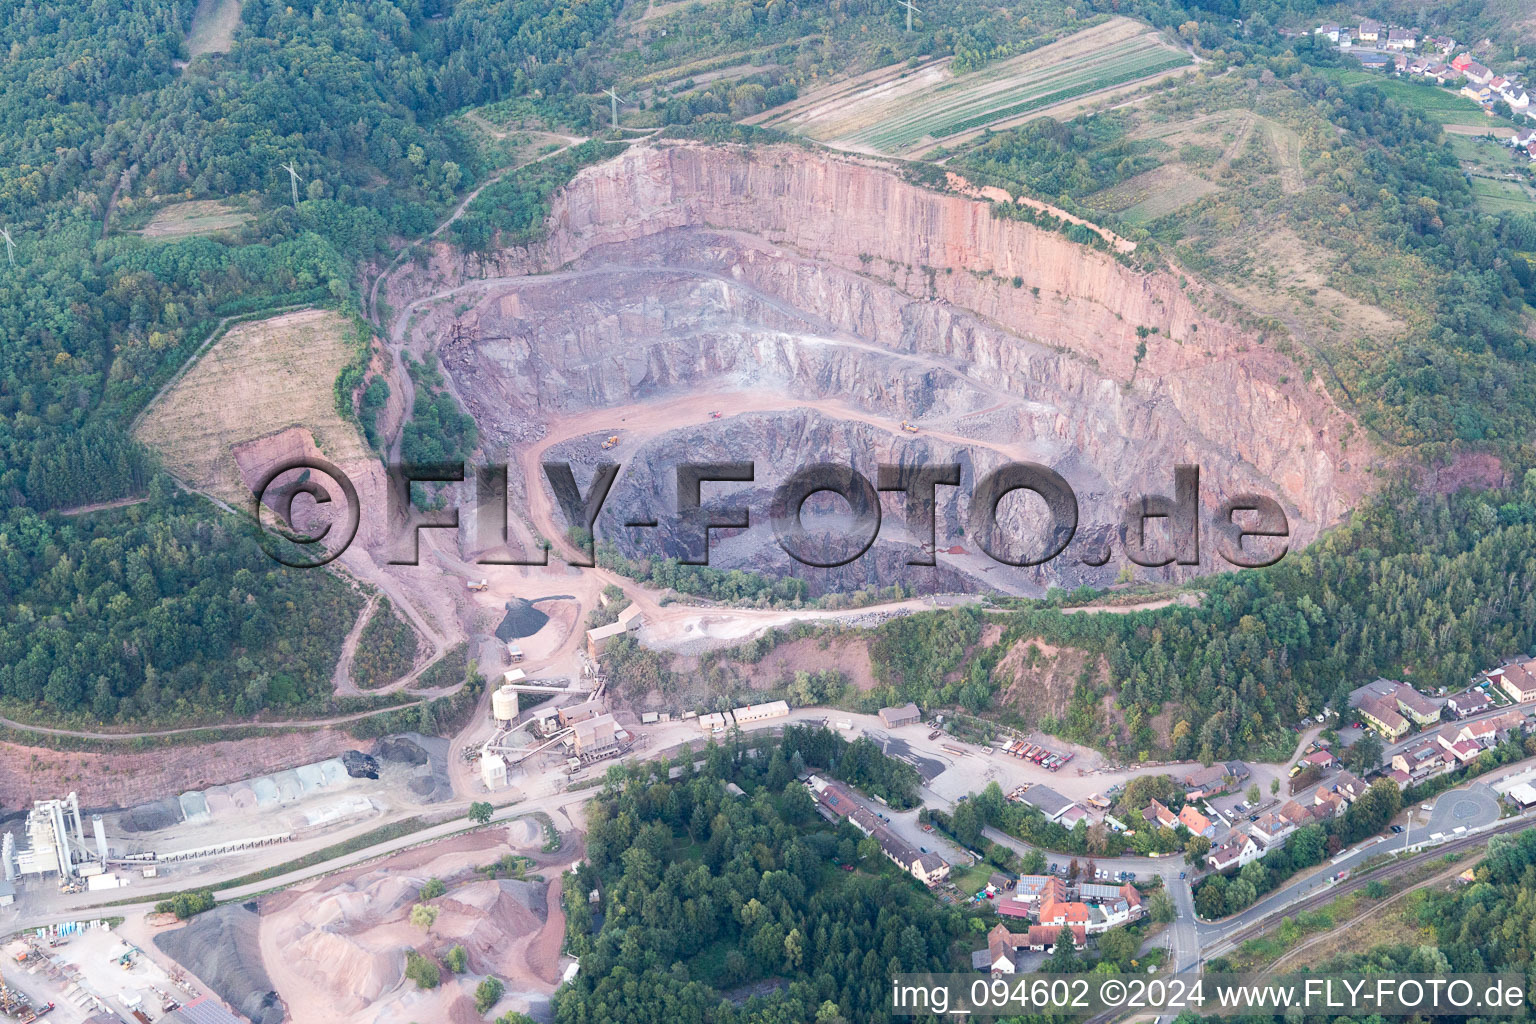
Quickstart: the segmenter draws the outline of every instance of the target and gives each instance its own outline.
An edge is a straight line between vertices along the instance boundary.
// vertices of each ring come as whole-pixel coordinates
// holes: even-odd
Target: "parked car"
[[[1178,877],[1182,880],[1186,878],[1186,872],[1182,871],[1181,871]]]
[[[1395,824],[1391,826],[1391,830],[1393,834],[1401,834],[1405,831],[1403,826]]]

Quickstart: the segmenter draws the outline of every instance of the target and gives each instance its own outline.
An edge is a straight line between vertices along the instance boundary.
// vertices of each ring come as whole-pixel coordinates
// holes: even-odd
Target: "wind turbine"
[[[913,13],[922,13],[915,6],[912,0],[896,0],[899,6],[905,7],[906,11],[906,30],[909,34],[912,30],[912,17]]]
[[[7,226],[6,228],[0,228],[0,237],[3,237],[7,247],[7,253],[10,266],[14,269],[14,245]]]
[[[280,166],[290,174],[293,203],[296,209],[299,202],[297,186],[299,179],[296,170],[291,162]]]

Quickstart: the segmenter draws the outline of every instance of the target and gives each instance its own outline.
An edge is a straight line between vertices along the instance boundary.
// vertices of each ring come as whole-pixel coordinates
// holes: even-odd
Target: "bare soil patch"
[[[1019,711],[1029,721],[1037,723],[1042,716],[1062,717],[1065,713],[1078,679],[1086,665],[1098,676],[1108,671],[1102,657],[1090,662],[1090,656],[1081,651],[1054,647],[1037,639],[1016,641],[992,672],[998,687],[997,705]]]
[[[333,382],[353,356],[348,322],[334,311],[310,309],[234,326],[149,411],[138,430],[138,438],[161,453],[168,468],[196,486],[231,501],[246,501],[251,493],[241,465],[257,468],[271,459],[312,447],[336,464],[367,457],[367,448],[353,423],[343,420],[335,408]]]

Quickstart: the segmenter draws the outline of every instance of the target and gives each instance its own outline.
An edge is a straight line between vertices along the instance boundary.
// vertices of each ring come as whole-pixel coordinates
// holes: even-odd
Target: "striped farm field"
[[[1193,63],[1190,57],[1143,24],[1124,18],[1113,18],[1034,51],[973,72],[955,75],[944,62],[872,76],[823,89],[764,119],[763,123],[841,148],[892,155],[908,155],[946,140],[1111,88],[1128,85]]]

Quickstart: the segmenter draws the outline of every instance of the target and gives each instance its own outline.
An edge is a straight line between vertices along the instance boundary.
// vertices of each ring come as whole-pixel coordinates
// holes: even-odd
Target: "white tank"
[[[492,710],[494,720],[508,722],[516,720],[519,710],[518,693],[511,685],[505,685],[492,692]]]

